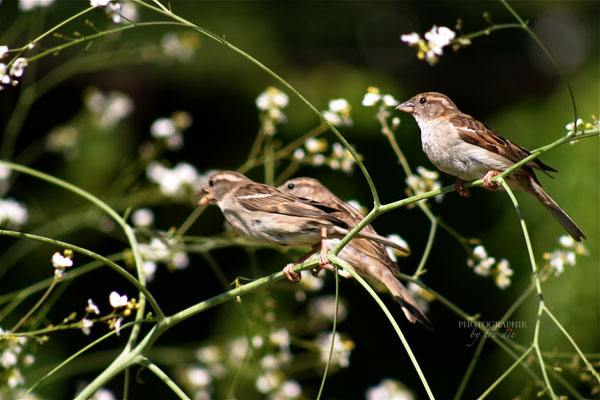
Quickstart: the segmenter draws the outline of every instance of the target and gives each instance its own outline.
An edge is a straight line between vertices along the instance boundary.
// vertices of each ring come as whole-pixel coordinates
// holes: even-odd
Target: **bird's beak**
[[[206,206],[212,203],[213,198],[206,189],[202,188],[201,190],[196,193],[196,195],[204,195],[204,197],[203,197],[198,201],[197,206]]]
[[[405,101],[405,102],[396,107],[396,110],[402,111],[408,113],[413,113],[415,105],[409,100],[410,101]]]

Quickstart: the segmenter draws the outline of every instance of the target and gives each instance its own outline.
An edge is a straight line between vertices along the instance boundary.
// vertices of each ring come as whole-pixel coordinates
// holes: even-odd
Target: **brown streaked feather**
[[[493,152],[502,156],[515,163],[517,163],[532,154],[529,151],[501,136],[492,129],[486,125],[465,114],[461,114],[455,117],[449,119],[458,131],[460,136],[465,142],[482,147],[489,151]],[[548,176],[553,177],[546,171],[557,172],[557,170],[545,164],[538,159],[535,159],[525,164],[528,167],[536,169],[543,172]]]
[[[243,186],[237,189],[248,194],[238,198],[239,203],[248,210],[253,211],[261,211],[271,213],[302,217],[308,217],[327,220],[342,228],[347,229],[348,225],[343,221],[336,217],[334,213],[340,211],[314,201],[302,200],[279,190],[271,186],[255,183],[247,185]]]

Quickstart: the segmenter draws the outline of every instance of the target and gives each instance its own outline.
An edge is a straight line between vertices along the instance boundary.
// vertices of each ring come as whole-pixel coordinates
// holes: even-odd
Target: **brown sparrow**
[[[339,218],[336,214],[339,210],[317,202],[298,198],[271,186],[254,182],[242,174],[232,171],[222,171],[209,175],[199,193],[207,193],[198,203],[201,207],[212,203],[219,207],[230,226],[239,233],[258,243],[285,246],[312,246],[313,250],[296,263],[286,265],[284,272],[290,281],[298,281],[302,276],[292,270],[293,266],[305,260],[320,247],[321,251],[319,261],[320,267],[334,268],[327,263],[326,238],[343,238],[354,226]],[[388,239],[367,231],[357,233],[357,237],[378,241],[403,251],[407,250]]]
[[[449,98],[440,93],[428,92],[417,95],[395,108],[413,115],[421,131],[422,148],[432,163],[440,170],[458,178],[454,186],[461,196],[465,197],[469,195],[468,189],[463,186],[463,182],[483,179],[485,189],[497,190],[499,185],[491,181],[491,179],[516,163],[529,156],[530,152],[497,134],[494,130],[470,116],[462,113]],[[543,189],[534,172],[534,168],[550,176],[547,171],[558,172],[538,159],[533,159],[505,178],[507,183],[511,189],[521,189],[533,195],[546,207],[576,241],[580,241],[586,238],[584,234],[574,222]]]
[[[394,275],[399,272],[399,267],[389,256],[386,248],[383,244],[359,238],[351,241],[340,251],[339,256],[360,275],[375,283],[379,289],[383,284],[392,295],[395,300],[400,304],[407,319],[413,323],[419,321],[428,328],[432,330],[432,324],[418,306],[408,291]],[[362,213],[347,203],[338,198],[317,180],[310,178],[296,178],[288,181],[279,187],[280,190],[288,192],[299,198],[318,202],[338,211],[333,214],[350,226],[358,224],[364,217]],[[362,232],[367,232],[377,235],[377,233],[371,225],[367,225]],[[331,248],[337,244],[338,239],[329,239],[326,244]]]

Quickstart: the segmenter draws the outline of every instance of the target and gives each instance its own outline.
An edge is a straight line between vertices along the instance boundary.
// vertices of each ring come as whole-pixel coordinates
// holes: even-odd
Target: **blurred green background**
[[[466,34],[489,26],[481,15],[487,11],[495,23],[513,22],[513,18],[499,2],[443,1],[322,1],[300,2],[238,1],[171,1],[173,12],[225,38],[279,74],[320,110],[326,110],[329,99],[345,97],[352,106],[353,126],[339,129],[361,154],[384,203],[405,197],[405,177],[375,118],[375,110],[360,105],[368,86],[376,86],[401,102],[423,91],[439,91],[449,96],[461,109],[528,149],[543,146],[566,134],[565,126],[574,117],[565,83],[532,39],[521,29],[502,30],[473,40],[471,45],[454,53],[449,47],[435,67],[416,59],[416,50],[400,42],[399,35],[415,31],[422,34],[435,25],[453,28],[460,17]],[[119,204],[119,196],[102,197],[124,167],[137,156],[154,120],[180,109],[192,113],[193,122],[181,151],[166,153],[161,158],[173,164],[187,160],[202,172],[212,169],[235,169],[244,162],[260,125],[254,100],[267,86],[283,87],[255,65],[204,35],[171,27],[141,27],[71,48],[30,63],[20,86],[0,91],[0,115],[3,132],[18,106],[19,95],[37,82],[56,82],[32,104],[14,141],[3,139],[3,156],[80,185],[123,211],[129,204]],[[515,272],[512,285],[503,291],[466,267],[467,254],[454,238],[439,228],[423,281],[470,314],[481,313],[483,320],[497,321],[531,282],[531,269],[516,214],[505,194],[474,189],[468,200],[450,192],[441,203],[430,203],[435,214],[465,237],[480,238],[491,256],[508,259]],[[544,285],[546,302],[586,354],[600,352],[599,247],[599,150],[597,137],[547,152],[541,159],[559,171],[554,180],[541,176],[542,185],[586,233],[589,255],[578,258],[577,265]],[[513,6],[552,51],[573,88],[579,117],[588,122],[599,115],[599,7],[596,1],[515,2]],[[329,377],[324,399],[361,398],[366,389],[389,377],[402,381],[422,399],[426,396],[410,361],[382,312],[358,284],[343,280],[340,289],[351,313],[338,329],[348,334],[356,344],[349,367]],[[404,321],[399,308],[384,296],[398,320],[437,398],[453,397],[473,355],[469,330],[459,327],[460,318],[436,301],[428,314],[436,328],[432,333]],[[45,235],[74,243],[106,255],[123,250],[122,236],[100,229],[97,216],[75,230],[52,222],[86,202],[41,181],[19,175],[7,193],[30,206],[31,219],[24,232],[46,227]],[[82,93],[91,86],[126,93],[135,102],[133,114],[113,131],[82,143],[79,156],[69,160],[44,151],[43,138],[56,126],[71,121],[82,109]],[[162,268],[148,287],[168,314],[224,291],[205,259],[192,255],[189,269],[172,273]],[[0,44],[15,48],[87,6],[87,2],[59,1],[49,7],[21,13],[16,2],[5,0],[0,4]],[[185,322],[162,337],[157,349],[213,342],[244,330],[232,305],[224,305]],[[3,259],[16,258],[0,279],[1,295],[50,277],[49,257],[55,249],[42,245],[25,254],[14,254],[18,242],[2,237]],[[71,284],[46,318],[57,322],[71,311],[82,308],[87,298],[105,298],[112,289],[136,295],[132,288],[110,271],[96,270]],[[409,242],[413,255],[400,261],[402,271],[411,274],[421,258],[430,226],[424,214],[415,208],[395,210],[373,223],[381,234],[398,233]],[[557,247],[562,228],[534,198],[518,193],[539,263],[543,254]],[[368,187],[358,168],[350,175],[324,168],[305,166],[295,175],[317,177],[342,199],[356,199],[367,206],[372,203]],[[110,351],[120,340],[101,346],[107,350],[69,370],[68,378],[39,389],[43,398],[71,398],[79,382],[92,379],[110,358]],[[487,344],[463,398],[479,396],[512,362],[496,345]],[[279,128],[276,139],[285,145],[318,125],[318,118],[291,93],[286,124]],[[67,357],[90,340],[77,331],[51,335],[51,341],[38,351],[39,367]],[[396,115],[403,120],[396,137],[412,167],[434,168],[420,150],[419,131],[411,116]],[[192,204],[170,204],[155,191],[143,203],[156,204],[157,228],[164,230],[181,225],[193,209]],[[236,248],[212,252],[230,282],[238,276],[256,276],[245,250]],[[527,386],[529,376],[518,367],[490,398],[533,398],[538,388]],[[185,62],[163,56],[158,47],[168,32],[182,33],[194,50]],[[518,330],[517,341],[526,346],[532,338],[538,298],[532,294],[510,319],[527,322],[527,328]],[[541,340],[545,352],[572,352],[571,346],[547,318],[543,318]],[[223,231],[222,217],[216,208],[207,210],[187,234],[208,236]],[[289,319],[299,307],[286,281],[267,291]],[[275,272],[290,259],[269,249],[256,252],[262,274]],[[130,398],[146,398],[151,393],[169,397],[167,389],[147,373],[145,385],[136,385]],[[308,399],[316,397],[320,379],[318,373],[298,378]],[[66,38],[95,31],[80,20],[58,30]],[[112,25],[100,9],[85,16],[100,30]],[[591,396],[575,374],[565,371],[562,375],[586,396]],[[39,49],[66,42],[64,38],[48,37]],[[160,17],[138,8],[140,21],[156,20]],[[258,307],[262,296],[248,296],[247,308]],[[255,180],[263,180],[263,170],[257,167],[247,174]],[[333,293],[333,282],[328,272],[326,292]],[[443,185],[453,184],[454,178],[442,174]],[[123,383],[118,378],[111,386],[117,392]],[[169,365],[191,361],[172,357]],[[255,394],[238,394],[238,398],[261,398]],[[332,144],[335,140],[332,132],[322,135]]]

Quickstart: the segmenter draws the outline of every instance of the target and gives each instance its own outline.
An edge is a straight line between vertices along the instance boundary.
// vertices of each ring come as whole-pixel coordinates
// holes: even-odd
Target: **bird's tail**
[[[579,227],[576,224],[544,190],[541,185],[533,180],[531,181],[527,191],[534,195],[550,212],[573,238],[575,240],[579,242],[586,237]]]
[[[414,323],[418,321],[430,330],[433,330],[433,325],[424,313],[419,307],[416,302],[412,297],[410,293],[406,288],[389,270],[386,270],[381,277],[381,280],[392,295],[395,301],[399,303],[406,317],[410,322]]]

